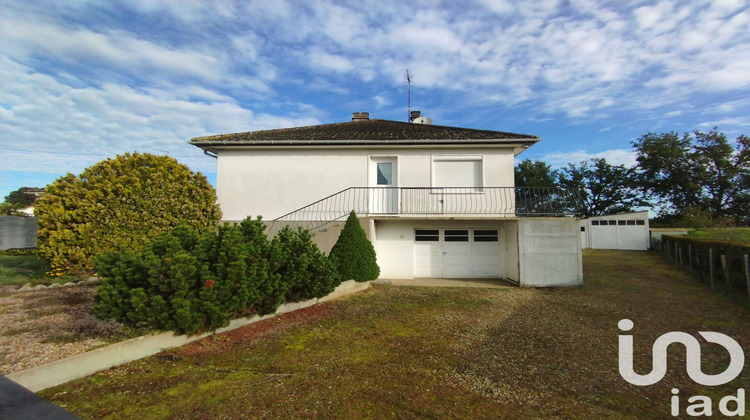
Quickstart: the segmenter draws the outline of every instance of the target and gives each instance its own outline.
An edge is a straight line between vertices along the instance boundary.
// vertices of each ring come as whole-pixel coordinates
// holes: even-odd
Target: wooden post
[[[703,278],[702,275],[702,271],[700,255],[700,251],[698,250],[696,250],[696,267],[698,275],[699,280],[701,283]]]
[[[692,253],[692,247],[689,243],[688,250],[688,260],[689,272],[692,278],[693,272]]]
[[[710,280],[711,288],[713,291],[714,287],[714,274],[713,255],[713,251],[710,247],[709,252],[709,264]]]
[[[678,246],[677,251],[678,255],[679,267],[680,269],[684,270],[683,250],[683,248],[682,246]]]
[[[720,255],[720,259],[722,266],[725,280],[727,284],[727,289],[731,291],[732,289],[732,285],[731,283],[729,270],[725,255]]]
[[[746,281],[748,291],[749,299],[750,297],[750,261],[748,258],[748,254],[744,254],[744,265]]]

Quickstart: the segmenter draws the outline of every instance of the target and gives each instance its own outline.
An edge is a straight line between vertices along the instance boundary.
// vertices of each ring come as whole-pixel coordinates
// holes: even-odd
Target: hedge
[[[328,295],[340,282],[335,267],[315,245],[306,231],[284,229],[270,242],[264,233],[265,225],[259,218],[254,220],[248,218],[238,225],[224,225],[215,230],[199,231],[187,225],[180,225],[169,232],[159,235],[139,253],[125,248],[96,257],[96,269],[103,279],[95,297],[95,310],[101,318],[111,318],[130,326],[191,333],[213,330],[226,325],[233,319],[250,315],[273,313],[284,301],[297,301]]]
[[[664,235],[660,246],[670,260],[678,264],[682,264],[686,270],[690,270],[690,264],[695,275],[703,281],[709,281],[711,261],[713,262],[715,283],[723,285],[734,291],[747,290],[747,284],[745,274],[745,266],[744,255],[750,255],[750,244],[742,242],[721,241],[691,238],[686,236],[680,236]],[[721,262],[720,256],[725,257],[729,274],[728,280],[725,276]],[[708,257],[712,256],[713,260]]]

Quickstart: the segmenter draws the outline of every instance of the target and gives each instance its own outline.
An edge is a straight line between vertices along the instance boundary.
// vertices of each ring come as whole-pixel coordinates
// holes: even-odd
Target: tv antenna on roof
[[[409,69],[405,69],[405,78],[407,82],[408,86],[408,94],[407,115],[407,122],[411,122],[411,117],[410,96],[410,87],[412,79],[412,75],[410,74]]]

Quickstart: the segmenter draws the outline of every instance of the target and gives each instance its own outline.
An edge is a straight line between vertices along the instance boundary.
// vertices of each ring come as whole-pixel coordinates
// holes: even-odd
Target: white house
[[[540,140],[537,136],[433,125],[430,120],[415,113],[413,123],[370,119],[368,113],[355,113],[350,122],[192,138],[191,143],[217,159],[217,194],[225,222],[239,221],[249,216],[261,215],[269,222],[269,233],[273,234],[283,225],[303,226],[311,231],[322,249],[329,251],[350,211],[356,211],[376,251],[382,278],[503,278],[524,286],[581,285],[582,281],[581,247],[578,220],[570,215],[574,196],[557,189],[514,189],[514,157]]]
[[[650,244],[648,211],[641,211],[614,215],[596,216],[580,220],[581,232],[581,242],[583,248],[631,250],[648,250]]]

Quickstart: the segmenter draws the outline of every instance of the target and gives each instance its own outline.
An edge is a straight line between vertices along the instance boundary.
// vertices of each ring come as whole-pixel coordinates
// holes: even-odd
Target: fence
[[[37,242],[38,218],[34,217],[10,216],[0,216],[0,250],[4,250],[20,248],[35,248]]]
[[[691,276],[702,282],[708,283],[712,289],[723,289],[733,294],[744,294],[750,298],[750,245],[727,242],[694,239],[682,236],[673,236],[665,235],[660,239],[652,239],[652,248],[662,252],[668,261],[685,271],[689,272]]]

